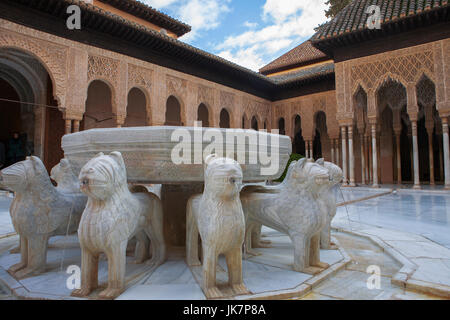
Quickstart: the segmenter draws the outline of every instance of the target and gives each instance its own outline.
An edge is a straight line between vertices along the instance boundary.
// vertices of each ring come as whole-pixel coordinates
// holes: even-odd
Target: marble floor
[[[341,244],[350,255],[353,261],[349,266],[315,288],[304,299],[427,299],[436,297],[413,292],[391,285],[392,276],[400,271],[401,264],[385,252],[387,248],[412,263],[415,267],[408,280],[427,286],[443,288],[450,291],[450,193],[437,190],[424,190],[418,191],[405,189],[392,192],[391,188],[376,189],[366,187],[342,188],[337,193],[338,203],[351,203],[339,207],[332,226],[339,231],[335,235]],[[270,292],[293,287],[308,279],[308,275],[292,272],[290,268],[292,257],[289,238],[265,227],[263,235],[275,244],[272,248],[259,249],[264,255],[249,258],[243,262],[245,284],[250,291],[256,293]],[[119,299],[201,299],[205,298],[194,276],[181,257],[181,253],[170,257],[166,264],[131,284],[129,288]],[[26,287],[42,288],[40,293],[55,298],[67,298],[69,292],[65,285],[67,275],[64,271],[67,265],[74,263],[80,251],[74,244],[74,239],[70,239],[70,244],[66,243],[63,238],[55,238],[49,251],[50,268],[53,280],[44,275],[27,280],[20,284]],[[18,259],[18,255],[5,255],[6,251],[15,246],[18,241],[18,236],[11,236],[13,229],[8,211],[11,198],[0,194],[0,265],[4,270]],[[365,269],[370,264],[382,265],[382,291],[367,292],[365,284],[367,277]],[[370,237],[376,237],[386,248],[382,249],[364,240],[352,238],[348,232]],[[322,251],[325,262],[333,263],[342,258],[336,251]],[[223,259],[219,263],[218,280],[225,274],[226,268]],[[0,299],[12,298],[11,293],[0,288]],[[143,270],[133,268],[129,274],[131,280]],[[106,265],[101,265],[103,279]],[[61,253],[65,257],[61,268]],[[359,199],[368,199],[363,201],[351,202]],[[51,291],[57,287],[56,294]],[[64,248],[64,254],[59,249]]]
[[[1,192],[0,197],[0,238],[3,236],[10,234],[14,232],[14,228],[12,224],[9,212],[9,208],[12,201],[12,198],[6,193]]]
[[[299,300],[413,300],[417,299],[424,300],[429,300],[440,299],[440,297],[428,294],[422,294],[409,291],[394,285],[391,282],[393,275],[400,270],[401,266],[398,262],[383,251],[383,249],[377,246],[367,239],[347,234],[347,233],[338,232],[333,234],[340,244],[350,256],[352,261],[345,269],[336,273],[336,275],[324,281],[314,288]],[[367,285],[367,281],[370,275],[366,272],[367,268],[372,265],[376,265],[380,267],[381,273],[380,288],[368,289]]]
[[[345,206],[339,208],[335,219],[344,221],[347,220],[352,229],[356,228],[356,223],[361,223],[375,227],[410,232],[408,233],[416,234],[435,242],[450,249],[450,192],[446,193],[437,193],[425,190],[421,191],[397,190],[390,194]],[[355,198],[372,195],[374,191],[359,190],[361,188],[342,188],[342,194],[340,198],[338,194],[338,201],[341,202],[342,196],[345,201],[353,200]]]

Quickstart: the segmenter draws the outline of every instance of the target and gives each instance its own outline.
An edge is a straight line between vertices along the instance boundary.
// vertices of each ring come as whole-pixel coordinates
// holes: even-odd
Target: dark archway
[[[173,96],[171,96],[167,99],[166,106],[165,121],[165,125],[170,126],[182,126],[183,124],[181,118],[181,105],[177,98]]]
[[[326,119],[326,114],[322,111],[318,111],[315,116],[315,135],[313,143],[313,158],[315,159],[324,158],[324,153],[326,146],[329,141],[328,137]]]
[[[116,127],[116,121],[112,109],[112,92],[108,84],[100,80],[93,80],[88,87],[88,92],[86,104],[86,110],[83,117],[83,120],[80,126],[82,130],[87,130],[95,128],[109,128]]]
[[[226,109],[222,109],[220,113],[220,118],[219,127],[222,128],[230,128],[230,116],[227,110]]]
[[[39,156],[48,170],[58,163],[63,156],[63,152],[61,148],[61,139],[65,132],[65,123],[63,119],[56,100],[54,100],[53,83],[45,66],[33,54],[22,50],[10,48],[0,48],[0,110],[1,114],[0,121],[0,141],[5,144],[6,151],[5,155],[7,158],[9,150],[14,150],[9,140],[14,132],[18,132],[20,138],[18,151],[13,160],[13,153],[9,151],[9,158],[7,164],[30,155]]]
[[[198,108],[197,113],[197,121],[201,121],[202,123],[202,127],[209,127],[209,113],[208,109],[205,104],[201,103]]]
[[[294,119],[294,131],[293,148],[293,152],[304,156],[306,155],[306,147],[305,142],[302,135],[301,123],[301,119],[300,115],[296,115]]]
[[[148,120],[146,107],[147,103],[145,95],[140,89],[136,88],[132,88],[129,93],[128,96],[127,112],[127,116],[124,123],[124,127],[133,127],[146,126],[148,125],[147,118]]]
[[[285,119],[283,118],[281,118],[278,120],[278,124],[279,134],[284,135],[285,135]]]
[[[258,127],[258,121],[256,117],[254,116],[253,115],[251,122],[251,127],[252,129],[257,131],[259,130]]]

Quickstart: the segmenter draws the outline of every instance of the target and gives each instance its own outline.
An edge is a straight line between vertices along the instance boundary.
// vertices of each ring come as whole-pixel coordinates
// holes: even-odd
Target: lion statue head
[[[50,181],[48,174],[44,165],[41,160],[37,157],[33,156],[29,156],[24,160],[16,163],[2,170],[0,174],[0,185],[1,185],[9,190],[16,192],[22,192],[29,189],[30,185],[35,183],[38,185],[44,183],[48,184]]]
[[[57,182],[57,188],[63,192],[75,193],[79,192],[80,188],[79,181],[75,174],[73,172],[70,164],[67,159],[63,158],[56,166],[51,169],[50,178]]]
[[[292,188],[319,188],[327,185],[330,180],[329,172],[323,167],[316,163],[305,158],[304,158],[297,161],[293,161],[290,166],[286,178],[288,186]]]
[[[113,152],[108,155],[100,153],[88,162],[86,164],[81,170],[79,175],[80,187],[81,191],[89,197],[98,200],[103,201],[109,198],[116,193],[121,192],[128,192],[127,177],[126,169],[124,161],[120,152]]]
[[[205,192],[212,192],[220,195],[224,198],[230,199],[238,197],[242,186],[243,176],[242,168],[238,162],[230,158],[223,158],[213,154],[205,159],[204,179],[205,181]]]
[[[324,161],[324,159],[317,159],[316,163],[322,166],[329,171],[330,179],[331,186],[335,186],[341,183],[343,179],[343,172],[341,168],[333,163],[332,162]]]

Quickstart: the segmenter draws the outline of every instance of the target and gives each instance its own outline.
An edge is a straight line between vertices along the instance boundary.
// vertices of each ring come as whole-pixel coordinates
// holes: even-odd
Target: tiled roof
[[[181,36],[191,31],[191,27],[188,25],[161,12],[149,6],[138,0],[98,0],[108,4],[120,10],[124,11],[137,17],[141,18],[161,27],[174,32],[177,36]]]
[[[312,44],[309,40],[305,42],[294,48],[285,54],[270,63],[259,70],[261,73],[266,75],[272,73],[307,64],[314,61],[323,60],[328,58],[326,54],[316,48]]]
[[[297,71],[290,72],[275,76],[269,77],[278,84],[284,84],[295,81],[298,82],[314,79],[323,76],[334,74],[335,70],[333,61],[329,63],[325,63],[315,67],[307,68]]]
[[[319,30],[311,39],[314,43],[323,40],[337,38],[347,34],[368,30],[367,22],[369,15],[366,11],[369,6],[374,5],[379,5],[381,12],[381,26],[394,22],[399,21],[403,19],[416,17],[426,13],[450,7],[448,0],[354,0],[339,13],[334,19],[322,26]]]

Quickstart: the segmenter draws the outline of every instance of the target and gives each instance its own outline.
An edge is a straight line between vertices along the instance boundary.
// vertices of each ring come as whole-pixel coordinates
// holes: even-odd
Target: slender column
[[[417,123],[416,119],[411,121],[412,129],[413,149],[413,155],[414,175],[414,189],[418,189],[420,188],[419,165],[419,153],[418,149],[417,128]]]
[[[306,153],[305,156],[307,159],[310,157],[309,154],[309,140],[305,141],[305,150],[306,148],[305,153]]]
[[[440,180],[443,181],[445,180],[444,173],[443,155],[443,145],[439,144],[439,172]],[[442,137],[443,139],[443,136]]]
[[[73,125],[73,131],[74,133],[79,132],[80,125],[80,121],[78,120],[74,120]]]
[[[372,173],[373,187],[377,188],[378,186],[379,188],[378,181],[378,165],[377,144],[377,139],[376,124],[372,124],[371,126],[372,142],[372,160],[373,168]]]
[[[342,126],[341,128],[342,146],[342,158],[343,176],[343,185],[348,185],[348,181],[347,164],[347,157],[346,138],[346,126]]]
[[[428,135],[429,155],[429,160],[430,180],[430,185],[435,185],[434,165],[434,159],[433,140],[433,127],[428,127],[427,130]]]
[[[367,184],[370,184],[370,150],[369,152],[370,146],[370,137],[368,136],[365,137],[366,148],[365,153],[366,151],[366,161],[367,163],[366,168],[366,172]]]
[[[72,120],[70,119],[65,119],[65,134],[70,134],[72,131]]]
[[[330,139],[331,147],[331,162],[334,163],[335,163],[335,146],[334,139]]]
[[[361,132],[360,136],[360,140],[361,160],[361,180],[362,184],[364,184],[366,183],[366,179],[365,175],[366,171],[365,150],[365,139],[363,134]]]
[[[445,189],[450,189],[450,162],[449,141],[449,132],[448,119],[449,118],[446,117],[442,118],[443,132],[444,161],[445,179]]]
[[[402,178],[401,159],[401,148],[400,143],[401,133],[397,131],[395,132],[396,144],[396,152],[397,170],[397,184],[402,184]]]
[[[365,153],[366,151],[366,159],[367,163],[366,170],[366,175],[368,184],[372,183],[371,182],[371,167],[370,154],[371,156],[370,149],[370,137],[368,134],[365,138],[366,148]]]
[[[353,143],[353,126],[348,126],[348,137],[349,157],[349,161],[350,181],[350,186],[356,186],[355,179],[355,168],[354,163],[355,161]]]
[[[336,153],[335,152],[336,160],[336,164],[341,167],[342,167],[341,163],[340,162],[340,152],[339,143],[339,139],[335,139]]]
[[[310,151],[309,149],[310,158],[312,159],[314,158],[313,149],[313,140],[311,140],[310,143]]]

